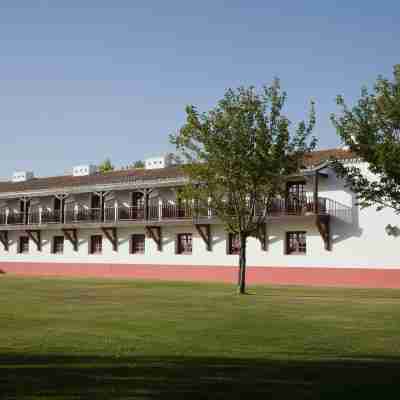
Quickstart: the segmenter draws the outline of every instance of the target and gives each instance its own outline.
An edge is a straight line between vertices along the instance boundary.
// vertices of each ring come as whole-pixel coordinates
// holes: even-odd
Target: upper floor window
[[[306,232],[302,231],[295,231],[293,232],[287,232],[286,235],[286,254],[306,254]]]
[[[101,254],[102,252],[102,235],[92,235],[90,239],[90,254]]]
[[[131,195],[131,206],[133,207],[137,207],[139,208],[144,206],[144,197],[143,193],[137,192],[133,192]]]
[[[177,254],[192,254],[192,234],[190,233],[181,233],[183,234],[178,234],[177,239]]]
[[[29,239],[27,236],[23,236],[19,238],[19,242],[18,251],[20,254],[29,253]]]
[[[295,199],[301,199],[305,197],[306,193],[305,187],[306,183],[304,181],[301,181],[297,182],[288,182],[287,185],[287,193],[288,197]]]

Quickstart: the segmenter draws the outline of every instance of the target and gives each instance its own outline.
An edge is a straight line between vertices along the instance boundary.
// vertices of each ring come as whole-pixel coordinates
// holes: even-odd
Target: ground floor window
[[[21,254],[25,253],[29,253],[29,238],[26,236],[21,236],[19,240],[18,252]]]
[[[143,234],[133,234],[132,236],[131,234],[130,247],[130,253],[133,254],[144,254],[145,252],[145,235]]]
[[[92,235],[90,239],[90,254],[101,254],[102,252],[102,235]]]
[[[53,239],[53,244],[52,251],[53,249],[53,254],[62,254],[64,249],[64,237],[62,236],[55,236]]]
[[[227,253],[231,255],[239,255],[240,253],[240,238],[238,234],[229,233],[228,237],[227,246]]]
[[[177,254],[192,254],[192,234],[190,233],[182,233],[177,235]]]
[[[286,235],[286,254],[306,254],[306,232],[302,231],[295,231],[293,232],[287,232]]]

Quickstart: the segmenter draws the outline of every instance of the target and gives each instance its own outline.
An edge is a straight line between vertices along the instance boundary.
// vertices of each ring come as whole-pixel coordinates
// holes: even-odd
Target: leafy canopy
[[[331,118],[337,130],[338,134],[343,141],[355,155],[368,163],[372,178],[367,176],[357,167],[345,167],[341,162],[336,162],[336,169],[339,175],[345,178],[348,184],[355,192],[362,207],[377,205],[378,210],[388,206],[400,214],[400,65],[395,65],[394,70],[394,77],[393,82],[380,76],[376,82],[372,94],[366,88],[362,89],[361,96],[356,105],[351,109],[347,107],[342,96],[337,96],[337,104],[341,107],[341,112],[338,116],[332,115]]]
[[[171,142],[175,144],[179,155],[183,158],[185,170],[189,177],[190,183],[184,190],[183,197],[195,200],[201,209],[210,206],[214,213],[225,224],[227,231],[247,236],[257,234],[260,224],[265,222],[265,213],[268,206],[277,195],[282,194],[286,177],[300,171],[305,154],[315,148],[316,140],[311,136],[315,123],[315,111],[312,103],[308,122],[301,121],[292,133],[291,123],[283,111],[287,95],[280,89],[280,83],[277,78],[270,86],[265,86],[259,93],[253,87],[247,88],[242,87],[236,90],[229,89],[215,107],[206,113],[199,113],[195,106],[187,106],[186,111],[186,122],[177,134],[171,136]]]
[[[108,158],[107,157],[99,166],[99,170],[102,174],[103,173],[109,172],[114,170],[114,166],[112,164],[110,159]]]

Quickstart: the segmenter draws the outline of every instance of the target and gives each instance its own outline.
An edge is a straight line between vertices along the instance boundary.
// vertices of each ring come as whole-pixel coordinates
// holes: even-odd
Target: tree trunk
[[[239,269],[239,291],[240,295],[245,293],[246,283],[246,249],[247,237],[244,233],[240,233],[240,248]]]

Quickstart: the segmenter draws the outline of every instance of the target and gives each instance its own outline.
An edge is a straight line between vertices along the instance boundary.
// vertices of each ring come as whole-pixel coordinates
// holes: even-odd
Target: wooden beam
[[[104,234],[113,246],[113,251],[118,251],[118,243],[117,228],[113,227],[109,228],[102,227],[101,229]]]
[[[148,237],[152,238],[153,240],[157,245],[157,247],[158,251],[162,251],[162,238],[161,227],[159,226],[146,226],[145,229]]]
[[[78,240],[77,229],[62,229],[63,233],[66,238],[73,246],[74,251],[78,251]]]
[[[212,251],[212,244],[211,231],[210,224],[195,224],[195,227],[197,231],[203,240],[206,245],[207,252],[208,251]]]
[[[260,224],[257,234],[257,236],[260,242],[262,251],[267,251],[268,247],[268,243],[267,224],[265,223],[261,225]]]
[[[3,245],[5,251],[7,251],[9,250],[9,246],[8,231],[0,231],[0,241]]]
[[[331,247],[330,228],[330,216],[328,215],[323,215],[325,216],[318,215],[316,218],[316,224],[320,234],[324,242],[325,246],[325,250],[331,251]]]
[[[26,230],[26,232],[30,239],[36,244],[38,252],[42,250],[41,245],[41,231],[39,230]]]

